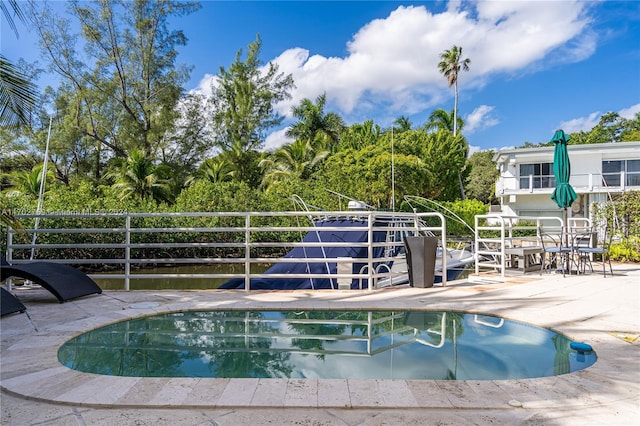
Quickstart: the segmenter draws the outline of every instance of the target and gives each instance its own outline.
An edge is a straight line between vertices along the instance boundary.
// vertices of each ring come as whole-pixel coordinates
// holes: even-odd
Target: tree
[[[446,130],[438,130],[427,135],[426,153],[422,157],[424,162],[428,164],[431,171],[438,179],[438,191],[433,191],[439,200],[448,201],[452,201],[465,196],[461,192],[461,187],[462,183],[466,177],[467,171],[465,166],[468,150],[468,146],[463,136],[459,134],[454,136],[452,133]]]
[[[486,204],[494,204],[497,200],[495,194],[495,183],[499,175],[499,172],[493,160],[494,151],[491,150],[487,151],[482,151],[474,153],[467,161],[468,167],[470,168],[469,175],[465,190],[467,197],[476,199]]]
[[[443,109],[438,108],[432,111],[425,126],[425,130],[447,130],[453,133],[456,127],[458,131],[462,129],[464,125],[464,120],[460,117],[456,117],[454,109],[449,113]],[[454,119],[458,123],[454,127]]]
[[[36,87],[25,74],[20,71],[6,58],[0,54],[0,125],[5,126],[15,126],[20,124],[29,125],[31,111],[35,105],[38,94]],[[8,2],[0,1],[0,7],[4,17],[18,39],[19,35],[11,11],[21,21],[26,24],[26,18],[19,4],[16,0],[9,0]]]
[[[435,180],[430,170],[430,165],[421,159],[420,155],[426,142],[426,136],[423,132],[413,131],[406,131],[394,136],[393,141],[395,151],[392,159],[391,138],[391,131],[381,135],[376,144],[364,145],[358,148],[344,148],[327,158],[323,167],[313,179],[314,185],[320,188],[326,188],[362,201],[378,208],[389,208],[394,204],[393,196],[399,200],[406,194],[429,194]],[[391,192],[395,186],[395,195]],[[395,185],[391,185],[393,178]],[[394,169],[392,174],[392,164]]]
[[[380,126],[374,123],[373,120],[368,120],[363,123],[357,123],[345,128],[340,138],[339,149],[360,149],[367,146],[374,145],[377,143],[382,133]]]
[[[226,159],[224,155],[220,155],[216,157],[206,159],[201,165],[198,172],[199,177],[213,183],[219,183],[232,180],[233,174],[233,164]]]
[[[12,173],[4,175],[9,181],[11,186],[8,192],[19,194],[24,194],[36,198],[38,197],[42,181],[42,174],[43,164],[37,164],[30,171],[22,170],[17,170]],[[53,179],[53,175],[49,169],[45,175],[46,182],[51,182]]]
[[[455,108],[451,113],[447,113],[444,109],[436,109],[430,114],[428,122],[425,126],[425,130],[435,129],[437,132],[444,131],[452,133],[454,137],[458,136],[454,132],[457,128],[462,129],[464,123],[463,119],[455,116]],[[465,200],[465,194],[462,175],[462,170],[461,170],[458,177],[460,194],[462,199]],[[465,145],[463,148],[465,153],[468,152],[468,147],[463,139]],[[457,125],[453,124],[457,122]]]
[[[206,107],[207,100],[204,95],[190,93],[182,97],[177,107],[178,116],[172,132],[166,134],[166,141],[161,147],[157,155],[160,161],[172,169],[172,174],[175,178],[187,180],[203,163],[203,159],[211,156],[213,149],[213,139],[209,123],[210,117]]]
[[[172,131],[176,115],[176,105],[182,93],[182,85],[188,77],[188,68],[176,66],[177,47],[187,43],[182,31],[169,29],[168,23],[172,17],[191,13],[199,7],[196,3],[171,0],[137,0],[129,2],[120,0],[89,2],[73,0],[69,2],[69,13],[79,24],[80,34],[72,34],[70,22],[57,16],[45,5],[32,11],[35,28],[41,38],[41,43],[54,70],[63,77],[71,93],[69,98],[73,105],[73,128],[95,141],[94,150],[104,157],[109,149],[113,155],[124,158],[133,150],[141,150],[145,156],[153,155],[167,142],[166,135]],[[82,37],[85,55],[81,56],[77,47],[78,36]]]
[[[266,188],[270,183],[280,180],[294,177],[305,180],[309,178],[316,165],[328,156],[330,151],[322,149],[322,143],[314,144],[309,140],[305,139],[298,139],[292,143],[284,146],[260,162],[260,166],[264,171],[264,175],[262,185]],[[318,132],[316,138],[322,139],[324,135]]]
[[[570,134],[569,144],[585,144],[636,141],[640,139],[640,113],[638,113],[631,119],[625,119],[615,112],[609,112],[602,115],[598,123],[590,131],[579,131]]]
[[[412,124],[409,118],[404,116],[401,116],[394,120],[394,127],[393,127],[395,131],[400,133],[406,131],[411,130],[412,126]]]
[[[323,143],[324,146],[333,146],[338,142],[340,135],[345,127],[344,122],[338,114],[334,113],[324,113],[324,109],[326,102],[326,92],[316,98],[315,104],[307,98],[303,99],[298,106],[292,107],[292,115],[299,120],[286,131],[286,136],[309,141],[323,141],[326,137],[327,143]],[[317,134],[321,134],[322,138],[317,138]]]
[[[125,161],[118,161],[119,169],[111,175],[117,178],[113,187],[121,192],[121,199],[133,198],[146,199],[152,199],[158,201],[167,201],[169,194],[168,180],[161,178],[157,172],[158,168],[153,164],[153,160],[145,155],[144,151],[138,150],[133,150]]]
[[[460,70],[467,71],[469,70],[470,59],[468,58],[462,59],[462,48],[454,45],[451,49],[444,52],[440,55],[441,60],[438,64],[439,71],[447,78],[449,87],[454,86],[454,102],[453,135],[457,136],[457,121],[458,99],[458,77]]]
[[[235,61],[227,70],[222,66],[212,89],[211,105],[213,110],[212,125],[214,137],[214,144],[224,152],[229,152],[232,160],[238,168],[233,176],[240,181],[250,182],[252,171],[257,170],[256,155],[251,153],[262,147],[266,130],[280,124],[284,117],[274,111],[274,105],[278,102],[290,98],[289,90],[293,87],[293,78],[278,72],[278,66],[270,62],[266,68],[261,68],[261,62],[259,58],[262,43],[258,34],[255,41],[249,44],[246,59],[242,61],[242,50],[237,51]]]

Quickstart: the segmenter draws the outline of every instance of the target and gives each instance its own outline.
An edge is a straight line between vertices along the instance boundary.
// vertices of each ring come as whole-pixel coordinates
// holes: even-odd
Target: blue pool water
[[[387,311],[283,311],[194,311],[163,314],[124,321],[87,332],[68,341],[59,349],[58,360],[66,366],[79,371],[106,375],[146,377],[281,378],[408,379],[481,380],[531,378],[565,374],[587,368],[597,361],[596,353],[576,344],[571,348],[571,340],[563,335],[544,328],[491,316],[455,312]]]

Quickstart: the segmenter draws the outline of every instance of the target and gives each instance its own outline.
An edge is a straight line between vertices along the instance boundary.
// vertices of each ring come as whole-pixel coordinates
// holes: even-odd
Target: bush
[[[624,239],[618,243],[612,243],[609,252],[610,259],[622,262],[640,262],[640,237],[630,237],[632,238]]]
[[[640,262],[640,191],[628,191],[622,194],[617,194],[612,197],[612,201],[599,204],[594,204],[594,210],[593,215],[597,220],[608,224],[609,232],[613,232],[622,237],[621,241],[611,245],[610,252],[611,259],[626,262]]]

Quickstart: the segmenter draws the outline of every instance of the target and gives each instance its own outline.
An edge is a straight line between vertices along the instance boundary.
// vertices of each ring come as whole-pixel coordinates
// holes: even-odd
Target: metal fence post
[[[125,227],[125,284],[125,290],[128,291],[130,290],[130,271],[131,249],[130,245],[131,243],[131,216],[127,212],[125,219],[126,220]]]
[[[250,236],[250,228],[251,224],[250,215],[247,213],[245,216],[245,290],[250,292],[250,279],[251,269]]]

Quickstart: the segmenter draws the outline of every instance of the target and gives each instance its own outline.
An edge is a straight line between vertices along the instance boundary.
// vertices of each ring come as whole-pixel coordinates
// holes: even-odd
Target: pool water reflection
[[[106,326],[80,335],[68,341],[59,349],[58,358],[65,366],[80,371],[106,375],[148,377],[289,378],[492,380],[542,377],[569,373],[589,367],[598,360],[594,351],[579,352],[570,348],[571,340],[563,335],[544,328],[491,316],[451,312],[404,311],[283,311],[192,311],[158,315],[134,319]]]

